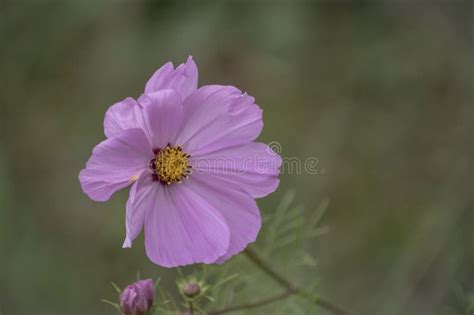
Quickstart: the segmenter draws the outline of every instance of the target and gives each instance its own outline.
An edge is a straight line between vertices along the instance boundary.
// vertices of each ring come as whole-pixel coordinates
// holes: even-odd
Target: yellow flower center
[[[191,156],[183,152],[181,146],[172,147],[169,145],[156,153],[155,159],[151,161],[151,166],[158,178],[157,179],[164,184],[169,185],[176,182],[181,183],[183,178],[187,178],[190,172],[189,157]]]

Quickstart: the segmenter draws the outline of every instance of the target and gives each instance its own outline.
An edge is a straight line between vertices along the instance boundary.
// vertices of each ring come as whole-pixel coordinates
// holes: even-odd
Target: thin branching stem
[[[282,275],[274,270],[254,251],[248,248],[244,252],[248,259],[286,290],[285,292],[257,301],[250,303],[231,306],[219,310],[208,312],[207,315],[219,315],[237,311],[250,309],[259,307],[285,299],[293,295],[297,295],[320,307],[325,309],[335,315],[351,315],[351,313],[323,298],[319,297],[314,297],[308,292],[296,286]]]
[[[319,297],[314,297],[309,293],[302,289],[297,287],[282,275],[277,272],[270,267],[256,252],[249,248],[247,248],[244,252],[251,262],[252,262],[263,271],[273,279],[279,284],[287,290],[288,295],[294,294],[299,296],[327,310],[336,315],[348,315],[352,314],[347,311],[327,300],[323,298]]]
[[[273,303],[274,302],[285,299],[293,294],[295,292],[290,291],[286,291],[286,292],[258,301],[251,303],[232,306],[218,310],[206,313],[209,315],[219,315],[236,311],[249,309],[258,307]]]
[[[248,259],[268,275],[272,278],[283,287],[288,290],[292,291],[296,291],[296,287],[288,280],[283,276],[278,273],[274,270],[265,262],[263,260],[256,252],[251,249],[247,248],[244,252]]]

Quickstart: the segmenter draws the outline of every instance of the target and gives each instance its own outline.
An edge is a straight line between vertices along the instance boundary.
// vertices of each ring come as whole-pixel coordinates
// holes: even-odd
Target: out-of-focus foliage
[[[266,218],[274,217],[285,191],[296,190],[298,203],[312,209],[327,197],[331,200],[321,226],[329,226],[332,232],[306,244],[305,253],[291,250],[299,237],[271,231],[272,219],[264,224],[263,233],[277,240],[267,254],[279,270],[298,279],[316,280],[318,292],[361,314],[412,315],[440,313],[446,305],[456,305],[453,289],[461,284],[466,292],[474,292],[474,202],[472,193],[474,149],[473,1],[262,1],[232,0],[228,1],[4,0],[0,2],[0,310],[1,314],[115,314],[98,298],[115,299],[107,283],[114,281],[122,286],[133,281],[138,269],[144,277],[161,278],[160,285],[176,297],[175,271],[157,267],[146,258],[141,238],[136,241],[132,249],[123,250],[125,190],[106,203],[92,202],[81,192],[77,178],[94,145],[103,139],[102,122],[107,106],[127,96],[138,96],[152,71],[167,61],[183,62],[190,53],[199,64],[201,85],[215,83],[236,85],[251,94],[264,111],[265,127],[259,141],[279,141],[285,158],[318,158],[318,174],[284,171],[278,192],[258,202]],[[271,281],[256,273],[255,286],[238,298],[251,298],[257,289],[270,293],[278,289]],[[299,263],[312,261],[317,256],[317,268],[308,269]],[[293,308],[300,302],[293,300],[278,307]],[[262,233],[256,246],[267,249]],[[239,256],[224,266],[243,263]],[[309,222],[309,214],[304,214],[302,223]],[[224,297],[215,303],[230,302]],[[278,228],[284,231],[285,221]]]
[[[452,288],[452,298],[448,304],[444,305],[442,310],[439,314],[450,315],[472,315],[474,312],[474,294],[471,292],[466,292],[462,286],[458,285]]]
[[[327,208],[328,203],[324,201],[319,207],[310,211],[299,205],[295,205],[293,192],[286,193],[274,211],[263,214],[265,229],[263,229],[258,241],[252,247],[264,260],[298,287],[304,288],[316,297],[318,293],[317,286],[319,282],[316,270],[318,260],[310,254],[311,243],[319,236],[327,231],[327,227],[318,226],[322,215]],[[214,302],[207,305],[208,309],[220,309],[232,305],[253,302],[283,292],[284,289],[275,284],[274,280],[255,266],[244,255],[240,255],[221,266],[204,266],[206,277],[212,281],[216,282],[222,279],[232,278],[219,288],[211,291]],[[315,314],[317,307],[298,297],[291,297],[285,300],[251,311],[247,310],[241,314]],[[303,217],[305,221],[298,219]]]

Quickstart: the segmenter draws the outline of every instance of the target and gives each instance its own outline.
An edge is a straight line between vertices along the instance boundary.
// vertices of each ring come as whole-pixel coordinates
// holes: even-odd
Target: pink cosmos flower
[[[147,83],[143,94],[136,100],[129,97],[111,106],[105,114],[104,131],[107,139],[96,146],[84,169],[80,173],[79,178],[83,191],[94,201],[106,201],[119,189],[132,185],[126,208],[126,236],[123,247],[128,247],[144,228],[146,254],[156,264],[167,267],[199,263],[221,263],[242,250],[250,243],[255,241],[261,226],[261,219],[255,199],[265,196],[277,189],[281,158],[266,145],[254,141],[263,128],[262,111],[254,102],[254,98],[231,86],[209,85],[197,89],[198,73],[195,62],[189,57],[186,63],[174,69],[172,63],[168,63],[154,73]]]

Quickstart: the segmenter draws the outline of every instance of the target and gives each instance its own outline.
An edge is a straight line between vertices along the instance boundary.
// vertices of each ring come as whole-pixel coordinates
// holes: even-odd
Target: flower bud
[[[122,292],[120,296],[120,307],[122,311],[125,315],[142,315],[146,313],[153,305],[154,287],[153,281],[150,279],[138,281],[126,287]]]
[[[185,283],[182,288],[182,292],[184,295],[185,296],[189,298],[192,298],[198,295],[201,291],[201,289],[198,283],[194,282],[187,282],[189,283]]]

